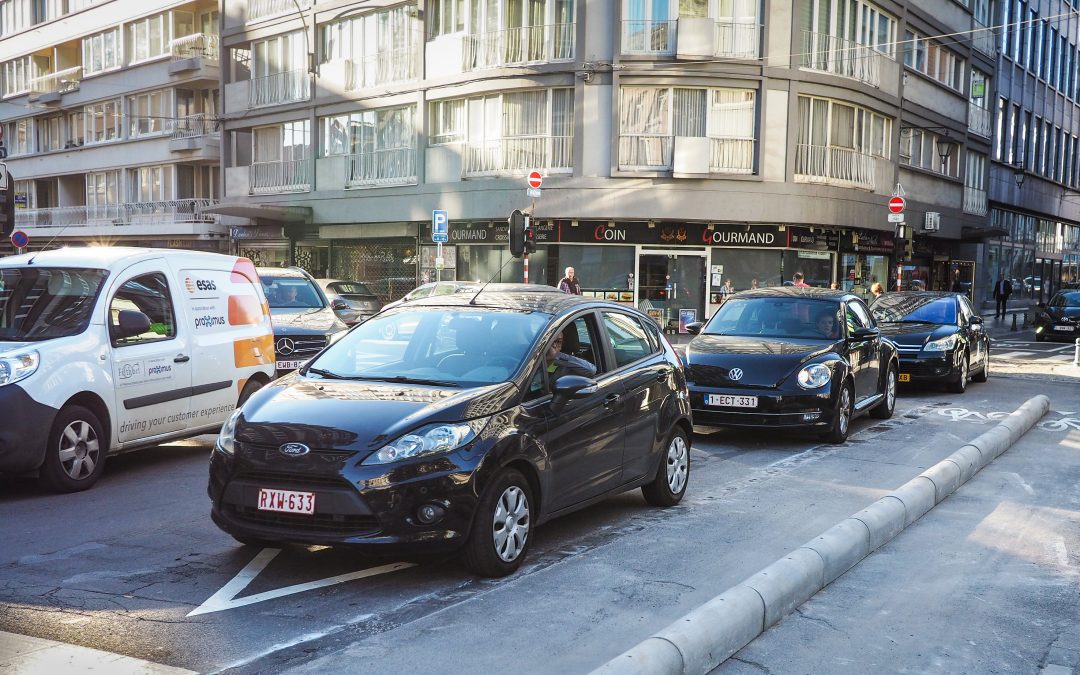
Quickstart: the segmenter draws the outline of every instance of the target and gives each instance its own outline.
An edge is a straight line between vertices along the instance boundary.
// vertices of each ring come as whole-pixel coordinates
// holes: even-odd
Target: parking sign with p
[[[446,243],[448,240],[448,218],[446,210],[434,210],[432,218],[432,241],[436,243]]]

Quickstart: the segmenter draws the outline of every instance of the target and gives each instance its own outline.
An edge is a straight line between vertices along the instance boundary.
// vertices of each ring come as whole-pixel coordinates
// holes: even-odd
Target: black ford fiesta
[[[894,410],[897,378],[897,356],[895,346],[882,336],[866,305],[856,296],[840,291],[803,287],[785,287],[743,291],[729,298],[686,347],[687,376],[695,424],[723,426],[808,428],[835,444],[845,442],[853,416],[866,411],[879,418],[890,418]]]
[[[261,545],[288,543],[359,546],[372,550],[460,549],[468,568],[487,577],[510,574],[522,563],[536,525],[618,492],[641,487],[648,503],[666,507],[680,501],[688,482],[691,418],[684,373],[676,354],[649,318],[625,307],[562,293],[482,292],[421,300],[379,315],[358,326],[302,368],[259,391],[225,423],[211,458],[209,489],[214,523],[243,543]]]

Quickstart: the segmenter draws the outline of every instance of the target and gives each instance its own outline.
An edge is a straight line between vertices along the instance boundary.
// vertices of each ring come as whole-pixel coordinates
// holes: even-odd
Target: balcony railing
[[[125,123],[127,126],[129,138],[138,138],[156,136],[171,133],[174,127],[174,121],[158,116],[141,116],[129,115],[125,117]]]
[[[575,23],[563,23],[546,25],[526,26],[466,36],[463,51],[464,71],[526,63],[570,60],[574,58]]]
[[[748,174],[753,173],[754,152],[755,140],[742,138],[711,138],[710,143],[710,159],[709,168],[711,173]]]
[[[218,200],[208,199],[184,199],[163,201],[60,207],[25,210],[16,208],[15,219],[18,226],[34,228],[99,226],[104,224],[120,226],[135,225],[162,225],[199,222],[217,223],[219,216],[205,213],[205,209],[216,204]]]
[[[471,143],[467,146],[464,173],[469,176],[490,175],[509,172],[514,173],[523,173],[533,169],[542,169],[547,173],[570,172],[573,167],[573,136],[516,136],[489,140],[479,143]]]
[[[991,112],[987,109],[979,107],[969,103],[968,112],[968,127],[970,132],[977,134],[986,138],[990,138],[992,126],[991,119]]]
[[[294,0],[248,0],[247,20],[250,21],[288,12],[294,12],[298,9],[306,9],[310,8],[311,4],[310,0],[301,0],[297,2]]]
[[[875,49],[861,45],[846,39],[822,33],[804,31],[804,66],[809,69],[825,72],[854,79],[876,87],[879,86],[881,62],[886,57]]]
[[[677,21],[673,20],[631,20],[622,22],[622,53],[627,54],[645,54],[670,55],[675,54]]]
[[[624,169],[657,170],[668,170],[672,169],[673,147],[674,143],[673,136],[666,134],[637,134],[633,135],[621,135],[619,141],[619,166]]]
[[[387,186],[413,184],[417,182],[416,167],[416,149],[411,147],[403,147],[377,150],[365,153],[346,156],[346,187]]]
[[[760,53],[760,44],[761,24],[743,22],[725,18],[716,20],[716,49],[715,56],[723,58],[746,59],[753,59],[758,57]]]
[[[254,162],[250,168],[250,192],[254,194],[307,191],[311,189],[311,161],[306,159],[266,162]]]
[[[873,190],[875,186],[874,158],[855,149],[832,146],[797,144],[795,173],[797,182],[820,183]]]
[[[992,58],[996,57],[996,38],[992,30],[976,19],[973,22],[972,43],[975,49]]]
[[[963,212],[975,215],[986,215],[988,211],[988,200],[987,191],[967,186],[965,185],[963,195]]]
[[[209,136],[220,137],[221,122],[205,112],[176,119],[171,137],[175,139]]]
[[[249,107],[258,107],[307,100],[310,96],[310,75],[304,68],[277,73],[267,76],[251,79],[249,86]]]
[[[172,61],[176,61],[194,58],[201,58],[208,61],[219,62],[219,36],[212,34],[199,33],[177,38],[170,41],[170,50]]]
[[[36,96],[52,93],[68,93],[79,89],[82,76],[82,66],[77,66],[34,78],[30,80],[30,96]]]
[[[359,61],[349,61],[347,65],[345,87],[348,92],[398,82],[414,80],[417,76],[415,64],[415,52],[412,46],[383,52],[365,57]]]

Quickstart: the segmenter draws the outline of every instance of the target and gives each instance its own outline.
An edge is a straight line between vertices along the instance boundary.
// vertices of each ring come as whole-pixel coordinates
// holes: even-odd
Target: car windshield
[[[895,294],[885,294],[876,300],[870,308],[878,322],[922,322],[935,324],[952,325],[956,324],[956,300],[952,297],[941,297]]]
[[[286,310],[309,309],[318,309],[325,306],[321,296],[314,284],[304,277],[277,277],[261,276],[261,282],[271,310],[277,309]]]
[[[1050,305],[1052,307],[1080,307],[1080,292],[1071,292],[1069,293],[1060,293],[1051,300]]]
[[[506,381],[517,371],[530,352],[540,333],[549,322],[551,316],[535,312],[489,309],[433,308],[429,310],[404,310],[377,316],[349,332],[343,339],[328,348],[312,362],[310,372],[321,377],[405,382],[470,387]]]
[[[786,297],[740,298],[736,296],[727,300],[713,316],[703,330],[702,334],[783,338],[794,337],[812,339],[838,339],[840,335],[837,317],[839,306],[838,301]]]
[[[0,341],[36,341],[79,334],[86,328],[103,281],[108,275],[108,271],[97,269],[19,267],[0,269]]]
[[[344,295],[374,295],[365,285],[355,282],[336,282],[329,285],[329,289],[334,292]]]

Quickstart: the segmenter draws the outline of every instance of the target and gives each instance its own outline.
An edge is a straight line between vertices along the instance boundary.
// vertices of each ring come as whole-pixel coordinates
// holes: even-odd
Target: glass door
[[[705,320],[705,290],[706,252],[660,251],[643,250],[638,256],[637,291],[637,305],[640,310],[652,316],[665,331],[685,333],[687,323]]]

